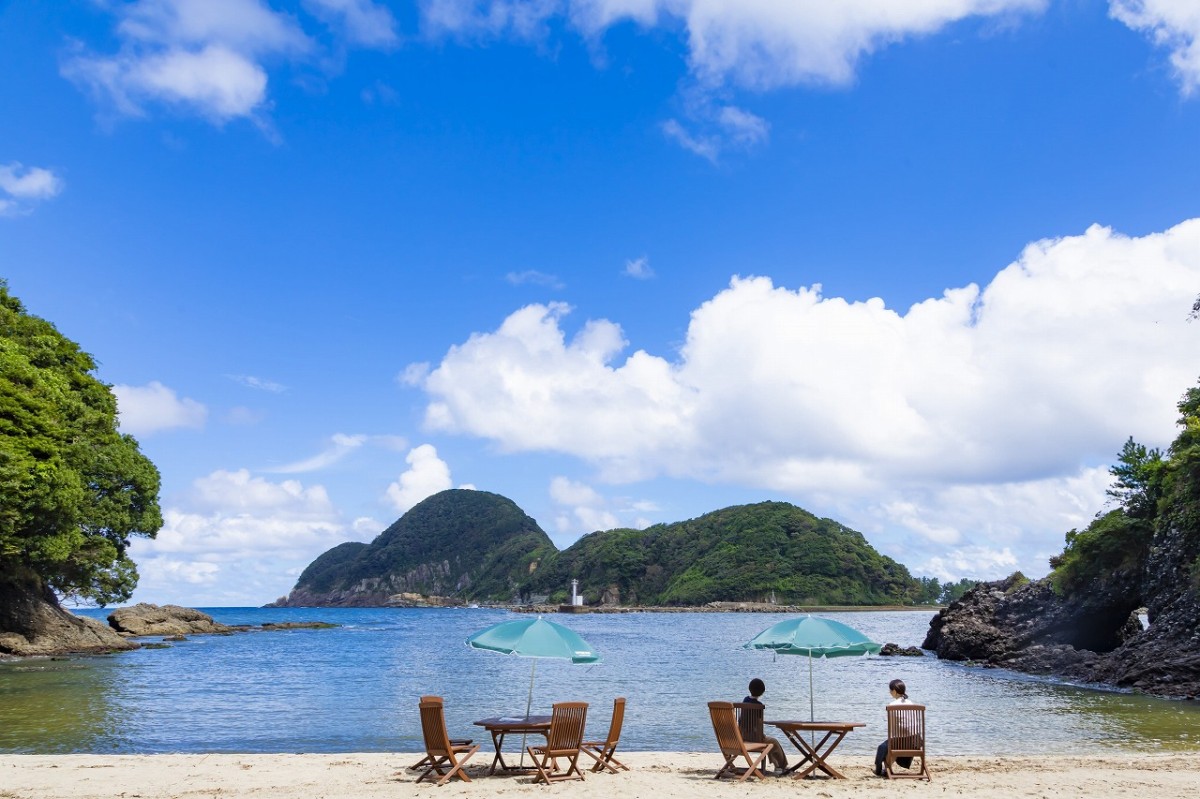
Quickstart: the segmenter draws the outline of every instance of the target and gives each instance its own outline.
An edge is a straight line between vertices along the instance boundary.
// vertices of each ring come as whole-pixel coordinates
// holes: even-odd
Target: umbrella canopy
[[[798,655],[807,655],[809,659],[810,697],[810,720],[815,720],[812,659],[824,657],[843,657],[879,653],[881,646],[850,626],[829,619],[808,615],[799,618],[782,621],[764,630],[744,645],[746,649],[769,650],[779,654]]]
[[[882,646],[850,626],[829,619],[807,615],[799,618],[782,621],[762,631],[743,647],[749,649],[767,649],[782,654],[795,654],[816,657],[832,657],[855,656],[878,653]]]
[[[600,658],[591,645],[575,632],[562,625],[539,618],[520,619],[497,624],[475,633],[465,640],[470,647],[523,657],[568,659],[573,663],[597,663]]]

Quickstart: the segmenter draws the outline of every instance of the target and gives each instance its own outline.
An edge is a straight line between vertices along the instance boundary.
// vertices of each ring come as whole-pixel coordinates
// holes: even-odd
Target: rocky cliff
[[[1163,459],[1160,453],[1127,443],[1111,494],[1122,501],[1122,507],[1096,518],[1085,531],[1069,533],[1063,554],[1051,560],[1054,570],[1044,579],[1031,583],[1017,576],[998,582],[981,584],[938,614],[923,645],[944,659],[976,661],[1032,673],[1051,674],[1159,695],[1194,699],[1200,696],[1200,389],[1190,389],[1180,403],[1182,432]],[[1148,624],[1145,630],[1133,612],[1145,606]]]

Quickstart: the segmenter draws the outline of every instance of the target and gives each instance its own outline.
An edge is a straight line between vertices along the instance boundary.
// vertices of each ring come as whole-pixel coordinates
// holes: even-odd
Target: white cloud
[[[838,509],[848,524],[878,522],[897,546],[910,539],[922,554],[977,545],[989,535],[1005,543],[1024,528],[1037,528],[1014,552],[1019,559],[1059,549],[1069,517],[1084,524],[1102,500],[1103,471],[1128,436],[1160,447],[1174,437],[1175,401],[1196,379],[1200,328],[1185,321],[1192,299],[1200,292],[1200,218],[1158,234],[1133,239],[1096,225],[1081,235],[1033,243],[985,287],[958,287],[897,313],[877,298],[862,303],[823,297],[818,286],[787,291],[763,277],[740,278],[693,312],[685,343],[674,361],[639,350],[619,358],[627,345],[619,325],[593,319],[569,340],[561,326],[569,310],[563,304],[531,305],[512,313],[495,332],[478,333],[451,349],[423,382],[430,397],[425,423],[433,430],[485,437],[507,451],[547,451],[573,455],[595,465],[604,481],[632,481],[661,475],[770,489],[818,507]]]
[[[573,0],[423,0],[420,9],[428,33],[488,37],[506,36],[526,40],[546,37],[550,19],[565,16],[576,29],[589,38],[599,37],[607,29],[628,20],[644,27],[685,28],[692,75],[707,86],[731,83],[758,90],[802,83],[850,83],[859,60],[892,42],[933,33],[968,17],[1005,15],[1041,11],[1047,0],[923,0],[914,3],[891,0],[794,0]]]
[[[652,278],[656,275],[650,266],[648,257],[644,255],[635,259],[627,260],[622,274],[626,276],[641,280],[647,280]]]
[[[428,444],[423,444],[411,450],[405,459],[410,468],[399,476],[398,480],[389,485],[386,491],[387,498],[398,511],[405,512],[426,498],[436,493],[453,487],[449,466],[438,457],[436,448]]]
[[[528,270],[520,272],[508,272],[505,277],[506,281],[513,285],[522,285],[529,284],[542,286],[558,290],[564,289],[565,285],[557,276],[540,272],[535,270]]]
[[[348,41],[365,47],[388,48],[399,44],[395,20],[388,8],[371,0],[304,0],[304,5],[315,15],[341,30]]]
[[[704,92],[692,92],[687,104],[690,120],[689,127],[675,119],[668,120],[661,126],[664,134],[687,150],[715,164],[723,152],[730,149],[746,151],[764,144],[769,140],[769,122],[754,114],[731,105],[715,106]]]
[[[291,474],[315,471],[326,468],[336,463],[368,441],[369,437],[361,434],[349,435],[341,433],[332,435],[329,445],[319,453],[311,457],[284,465],[265,470],[274,473]]]
[[[78,53],[63,63],[63,74],[109,101],[119,113],[136,116],[144,114],[146,103],[161,102],[199,113],[219,124],[238,117],[255,117],[266,103],[267,73],[261,61],[278,57],[293,58],[308,53],[314,46],[292,17],[273,11],[260,0],[139,0],[119,7],[117,34],[122,46],[117,54],[109,56]]]
[[[113,385],[113,391],[118,403],[120,427],[123,432],[135,435],[148,435],[165,430],[179,428],[200,428],[204,426],[208,412],[203,404],[188,398],[180,398],[174,390],[155,380],[144,386]]]
[[[63,179],[50,170],[40,167],[26,167],[18,162],[12,162],[6,165],[0,165],[0,215],[15,215],[28,210],[30,203],[49,199],[55,197],[62,191],[64,184]]]
[[[556,518],[556,527],[560,533],[584,533],[612,529],[622,526],[617,516],[605,508],[608,501],[588,485],[557,475],[551,480],[550,489],[551,498],[561,509]]]
[[[1193,0],[1110,0],[1110,15],[1134,30],[1146,32],[1155,44],[1171,51],[1170,60],[1185,96],[1190,96],[1200,88],[1200,6]]]
[[[337,544],[355,537],[342,521],[323,487],[287,480],[278,483],[252,476],[247,470],[217,471],[196,480],[182,503],[164,508],[164,525],[154,540],[134,539],[130,552],[141,574],[136,596],[137,600],[207,605],[255,605],[290,592],[298,573],[319,554]]]
[[[283,393],[287,391],[287,387],[277,382],[253,376],[245,375],[227,375],[228,378],[246,387],[271,393]]]

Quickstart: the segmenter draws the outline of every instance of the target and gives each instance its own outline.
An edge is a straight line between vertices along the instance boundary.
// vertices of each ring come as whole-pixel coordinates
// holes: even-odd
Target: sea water
[[[0,663],[0,753],[308,752],[419,751],[422,746],[417,700],[423,694],[443,695],[450,735],[484,740],[486,733],[471,722],[488,717],[548,712],[555,701],[588,701],[588,736],[605,736],[615,696],[628,698],[622,749],[708,751],[716,747],[706,705],[711,700],[741,701],[753,676],[766,680],[766,718],[860,721],[869,725],[848,735],[838,752],[869,755],[884,736],[888,680],[903,678],[913,701],[927,704],[928,748],[942,754],[1030,753],[1067,754],[1123,749],[1162,750],[1200,748],[1200,705],[1090,688],[922,657],[858,657],[815,660],[742,649],[742,644],[786,615],[757,613],[647,613],[555,615],[554,620],[579,632],[601,655],[602,663],[584,665],[512,657],[466,647],[467,636],[491,624],[523,616],[495,609],[304,609],[210,608],[204,610],[225,624],[326,620],[339,627],[192,637],[163,648],[94,657]],[[931,611],[819,613],[849,624],[879,642],[919,645],[928,629]],[[82,611],[100,619],[107,611]]]

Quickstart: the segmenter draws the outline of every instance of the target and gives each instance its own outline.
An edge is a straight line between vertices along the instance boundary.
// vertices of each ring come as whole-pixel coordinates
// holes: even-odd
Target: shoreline
[[[742,786],[735,781],[711,779],[723,760],[718,752],[621,752],[616,756],[632,770],[618,774],[586,774],[586,780],[556,789],[584,799],[639,799],[650,794],[660,799],[762,795],[795,797],[795,792],[816,789],[821,797],[906,797],[925,792],[1002,799],[1016,795],[1070,797],[1191,798],[1200,782],[1200,751],[1149,753],[1122,750],[1087,756],[930,756],[931,783],[914,780],[889,780],[873,777],[869,755],[832,756],[830,763],[848,776],[846,780],[771,778]],[[433,795],[544,796],[547,787],[533,784],[530,776],[485,776],[493,750],[479,739],[481,747],[466,766],[472,782],[453,781],[440,788],[429,781],[417,785],[417,773],[406,768],[421,758],[421,753],[68,755],[0,755],[0,797],[7,799],[187,799],[214,795],[226,799],[291,799],[348,796],[385,799]]]

